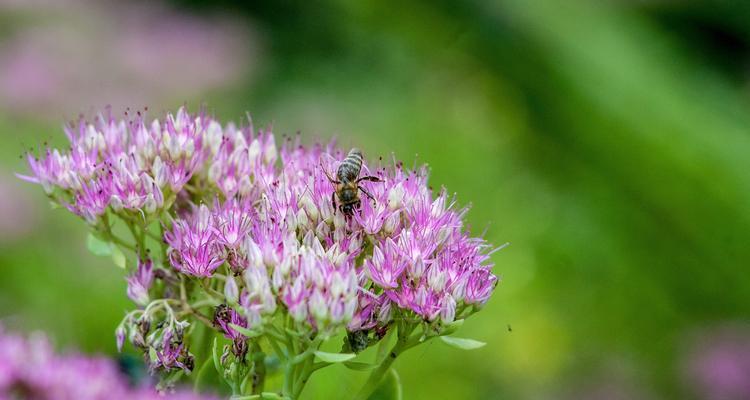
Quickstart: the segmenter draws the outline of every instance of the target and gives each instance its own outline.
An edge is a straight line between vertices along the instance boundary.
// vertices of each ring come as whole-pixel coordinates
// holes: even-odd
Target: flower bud
[[[124,326],[120,325],[121,326],[118,326],[115,332],[116,339],[116,343],[118,352],[121,352],[123,347],[126,336],[126,330]]]
[[[433,291],[438,292],[442,292],[445,286],[447,278],[445,272],[440,268],[436,265],[433,265],[427,273],[428,284]]]
[[[208,126],[205,132],[205,136],[206,142],[211,150],[211,154],[216,154],[222,142],[222,138],[223,134],[221,125],[215,121],[211,121]]]
[[[260,155],[261,149],[260,143],[259,143],[258,139],[254,139],[248,148],[248,159],[252,162],[254,162],[258,157]]]
[[[394,233],[400,221],[400,212],[394,212],[385,219],[383,226],[383,230],[386,235],[390,235]]]
[[[169,179],[169,172],[166,164],[162,161],[161,157],[157,156],[153,163],[152,169],[152,173],[156,182],[159,187],[165,187]]]
[[[325,299],[322,294],[319,290],[315,290],[310,297],[309,302],[309,307],[311,315],[318,321],[321,322],[327,318],[328,310]]]
[[[309,226],[309,220],[307,214],[302,207],[297,211],[296,218],[296,227],[305,228]]]
[[[317,221],[319,217],[319,211],[312,198],[308,191],[300,198],[300,204],[306,212],[308,217],[313,221]]]
[[[390,190],[388,194],[388,206],[390,210],[394,211],[400,208],[403,204],[403,200],[405,193],[404,187],[400,184]]]
[[[149,193],[146,198],[145,202],[144,203],[144,210],[147,214],[151,214],[155,212],[157,208],[157,203],[152,193]]]
[[[277,150],[273,140],[270,140],[268,145],[265,148],[263,156],[264,156],[264,161],[266,164],[270,164],[274,162],[276,160],[277,156]]]
[[[239,291],[238,286],[233,276],[227,276],[224,288],[224,295],[226,300],[228,304],[233,304],[237,303],[239,296]]]
[[[383,305],[379,309],[377,318],[380,325],[386,325],[391,319],[391,302],[387,300],[386,300]]]
[[[123,208],[123,203],[121,198],[117,195],[112,195],[110,198],[110,205],[115,212],[120,212]]]
[[[451,295],[446,293],[441,300],[440,307],[440,316],[441,320],[445,323],[451,323],[455,318],[456,306],[456,302]]]

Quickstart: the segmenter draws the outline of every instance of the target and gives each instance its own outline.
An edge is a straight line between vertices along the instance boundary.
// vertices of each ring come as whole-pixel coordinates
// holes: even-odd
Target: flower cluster
[[[128,121],[116,120],[111,116],[100,115],[94,123],[86,123],[82,120],[76,125],[68,125],[65,130],[70,143],[70,151],[62,152],[57,149],[47,149],[45,155],[39,159],[30,153],[27,159],[34,176],[19,176],[29,181],[41,184],[45,191],[57,201],[93,225],[98,223],[108,209],[117,212],[136,212],[151,214],[165,207],[165,199],[179,192],[196,171],[200,171],[212,150],[211,139],[215,150],[221,140],[221,130],[210,129],[211,121],[201,116],[194,118],[182,110],[174,116],[169,115],[164,122],[154,121],[147,126],[145,120],[138,114],[137,118]]]
[[[41,184],[51,197],[88,221],[100,238],[131,250],[139,261],[128,280],[128,295],[140,308],[128,314],[117,332],[120,343],[126,338],[145,353],[154,370],[191,370],[192,356],[186,349],[184,338],[195,320],[211,326],[233,342],[231,353],[243,363],[250,339],[266,334],[283,341],[285,332],[297,332],[297,337],[323,340],[345,330],[350,336],[349,350],[358,352],[380,340],[389,329],[410,330],[422,326],[422,339],[452,333],[451,326],[480,309],[486,303],[499,280],[492,272],[491,247],[483,239],[470,236],[462,223],[466,210],[458,208],[444,189],[435,195],[427,183],[427,168],[407,170],[399,163],[361,166],[360,175],[378,177],[361,183],[361,204],[350,214],[338,209],[337,185],[331,179],[346,154],[331,144],[306,147],[288,138],[278,148],[272,132],[222,125],[205,115],[192,116],[181,108],[177,114],[149,124],[140,116],[124,123],[106,116],[67,130],[71,145],[70,152],[48,151],[43,158],[28,157],[33,176],[23,178]],[[114,217],[123,221],[136,241],[131,245],[113,232]],[[209,310],[212,319],[200,310]],[[319,345],[319,340],[304,345]]]
[[[27,338],[7,332],[0,327],[0,399],[53,399],[68,400],[139,399],[145,400],[168,399],[191,400],[206,399],[210,397],[196,395],[186,391],[174,392],[165,397],[159,394],[151,388],[141,387],[134,388],[129,386],[126,377],[118,370],[117,365],[108,359],[100,357],[88,357],[77,354],[60,355],[55,353],[49,342],[43,335],[37,334]]]

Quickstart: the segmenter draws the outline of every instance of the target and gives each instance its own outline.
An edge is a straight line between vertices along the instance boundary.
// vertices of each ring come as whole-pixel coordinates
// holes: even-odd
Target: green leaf
[[[379,364],[374,364],[359,362],[351,361],[347,361],[343,363],[345,367],[346,367],[352,370],[359,371],[366,371],[371,370],[377,367],[378,365]]]
[[[149,347],[149,358],[151,362],[154,362],[158,360],[158,356],[156,351],[153,347]]]
[[[223,375],[223,368],[220,361],[220,357],[218,353],[218,338],[214,337],[212,348],[212,357],[214,366],[218,374]]]
[[[125,269],[127,264],[127,260],[125,255],[120,249],[120,248],[114,245],[111,245],[112,259],[115,265],[123,269]]]
[[[261,333],[256,331],[253,331],[244,327],[234,324],[230,323],[229,326],[236,331],[245,336],[249,338],[253,338],[261,335]]]
[[[337,363],[344,362],[350,360],[356,356],[355,354],[351,353],[332,353],[320,351],[316,351],[314,354],[321,360],[325,362],[333,363]]]
[[[91,233],[88,234],[86,243],[89,251],[95,255],[100,256],[108,256],[112,255],[112,248],[114,247],[110,242],[104,241],[98,238]]]
[[[286,333],[287,333],[295,337],[300,337],[304,335],[302,332],[297,331],[287,328],[285,328]]]
[[[455,320],[452,322],[444,325],[445,330],[446,329],[457,329],[463,325],[464,321],[464,319],[457,319],[459,320]]]
[[[466,350],[470,350],[479,348],[484,346],[486,343],[470,339],[463,338],[459,338],[447,336],[441,336],[440,339],[447,344],[460,349]]]
[[[373,394],[368,397],[368,400],[403,400],[403,394],[400,379],[395,369],[391,368],[387,374],[384,377],[380,384],[373,393]]]

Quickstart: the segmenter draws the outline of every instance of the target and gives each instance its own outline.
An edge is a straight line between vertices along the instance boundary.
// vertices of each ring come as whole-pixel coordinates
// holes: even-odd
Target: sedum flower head
[[[30,175],[21,178],[41,185],[50,197],[87,221],[101,237],[114,239],[111,228],[115,216],[124,221],[138,242],[132,249],[141,260],[128,279],[128,295],[140,308],[128,314],[116,333],[119,346],[127,339],[146,353],[152,370],[192,370],[193,359],[183,338],[187,315],[208,324],[232,341],[232,352],[243,361],[251,339],[272,330],[274,322],[282,319],[285,331],[292,329],[304,337],[326,338],[345,330],[365,346],[383,337],[388,328],[405,321],[424,326],[425,334],[446,335],[448,325],[477,311],[488,301],[498,281],[490,256],[493,248],[484,239],[471,236],[464,224],[465,212],[444,189],[435,193],[429,186],[426,166],[408,170],[399,163],[362,163],[360,176],[376,177],[361,182],[360,204],[349,216],[336,208],[337,186],[326,176],[334,176],[348,149],[337,148],[334,143],[305,146],[288,138],[279,145],[270,131],[219,123],[205,114],[192,115],[181,109],[174,115],[148,122],[141,116],[125,121],[102,115],[92,123],[82,121],[66,130],[71,145],[69,151],[48,150],[40,158],[29,156]],[[141,256],[149,240],[156,240],[160,263]],[[214,310],[211,318],[188,305],[191,301]],[[160,236],[150,231],[155,225],[162,229]]]

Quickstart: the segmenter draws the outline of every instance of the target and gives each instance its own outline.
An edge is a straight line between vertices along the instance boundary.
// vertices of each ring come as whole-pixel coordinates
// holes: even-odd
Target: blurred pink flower
[[[46,115],[56,119],[61,115],[75,115],[89,107],[98,108],[109,103],[116,109],[166,106],[169,102],[182,101],[201,96],[206,91],[228,86],[251,75],[257,47],[255,38],[247,28],[237,20],[224,15],[192,15],[172,9],[157,2],[139,3],[124,3],[64,0],[51,7],[25,7],[17,2],[0,0],[0,13],[22,14],[29,22],[12,28],[0,47],[0,105],[13,112]]]
[[[197,400],[209,400],[215,397],[191,393],[185,390],[173,391],[163,396],[152,389],[145,387],[131,388],[124,375],[118,370],[117,366],[112,360],[102,357],[92,357],[74,353],[64,354],[57,354],[45,336],[39,332],[28,338],[7,332],[0,325],[0,399],[47,399],[74,400],[134,399],[151,400],[164,399]]]
[[[685,379],[689,386],[693,389],[700,399],[723,400],[750,399],[750,326],[742,324],[730,325],[715,328],[696,336],[690,343],[684,366]]]

